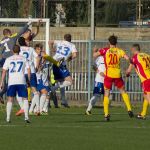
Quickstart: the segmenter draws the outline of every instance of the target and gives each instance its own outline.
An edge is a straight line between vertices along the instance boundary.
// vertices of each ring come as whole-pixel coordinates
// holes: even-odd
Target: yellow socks
[[[109,113],[109,98],[106,96],[104,96],[104,103],[103,101],[104,109],[104,113],[106,117]]]
[[[31,101],[31,88],[29,87],[27,88],[28,94],[28,101]]]
[[[142,112],[141,111],[141,116],[144,116],[142,117],[146,116],[147,111],[149,103],[148,102],[146,99],[144,99]]]
[[[131,105],[129,97],[127,93],[123,93],[122,96],[124,102],[126,106],[128,111],[131,111]]]

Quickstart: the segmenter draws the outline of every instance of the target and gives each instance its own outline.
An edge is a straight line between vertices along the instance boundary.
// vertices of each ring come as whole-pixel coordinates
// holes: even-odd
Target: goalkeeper
[[[5,61],[5,59],[11,56],[12,56],[13,52],[13,49],[16,44],[18,38],[25,32],[26,32],[26,31],[31,23],[31,21],[29,21],[23,28],[22,27],[18,33],[16,33],[12,34],[11,30],[7,28],[6,27],[3,31],[3,36],[4,36],[3,38],[0,42],[0,67],[3,67],[3,65]],[[3,93],[4,94],[5,94],[5,90],[7,85],[7,83],[6,83],[4,88],[1,90],[0,91],[0,98],[2,102]]]

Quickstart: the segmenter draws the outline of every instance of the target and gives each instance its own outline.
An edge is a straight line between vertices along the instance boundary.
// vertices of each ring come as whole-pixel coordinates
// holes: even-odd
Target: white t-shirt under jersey
[[[66,61],[67,59],[72,53],[77,52],[77,50],[74,44],[70,42],[66,41],[61,41],[55,40],[54,43],[54,47],[56,48],[56,52],[54,56],[53,57],[54,59],[58,61],[62,59],[63,57]]]
[[[29,68],[29,64],[27,60],[22,56],[18,55],[14,55],[6,59],[5,64],[4,62],[3,69],[5,70],[9,70],[8,81],[8,86],[13,85],[18,85],[22,84],[25,85],[26,83],[25,77],[24,72],[25,74],[25,68],[29,69],[27,68]]]
[[[99,56],[95,61],[95,63],[98,69],[98,72],[96,74],[95,81],[98,82],[104,83],[104,77],[100,75],[101,72],[104,73],[105,69],[104,59],[103,56]]]
[[[30,67],[31,71],[31,73],[35,73],[35,69],[34,62],[35,58],[39,56],[38,55],[32,47],[22,46],[20,48],[20,54],[19,52],[20,55],[25,57],[29,62]],[[27,74],[27,69],[25,69],[25,74]]]

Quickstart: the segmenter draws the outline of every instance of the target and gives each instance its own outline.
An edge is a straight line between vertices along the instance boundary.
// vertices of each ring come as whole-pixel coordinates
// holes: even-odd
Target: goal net
[[[0,39],[4,38],[3,37],[3,33],[2,33],[4,28],[8,28],[13,32],[11,33],[15,33],[18,32],[20,28],[24,26],[29,20],[32,22],[32,25],[29,27],[32,31],[34,33],[36,32],[37,24],[39,20],[41,20],[40,29],[38,35],[34,38],[32,44],[31,42],[31,46],[34,46],[36,42],[37,43],[42,43],[45,49],[47,54],[49,54],[49,45],[48,47],[49,35],[50,21],[49,19],[27,18],[0,18]]]

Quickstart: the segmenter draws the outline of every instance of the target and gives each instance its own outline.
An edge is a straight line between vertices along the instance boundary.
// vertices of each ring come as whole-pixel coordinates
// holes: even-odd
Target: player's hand
[[[92,67],[94,71],[97,71],[97,69],[98,71],[97,66],[93,65]]]
[[[37,23],[37,26],[40,26],[42,21],[42,19],[39,19]]]
[[[30,86],[30,82],[28,80],[27,82],[27,88],[31,87]]]

